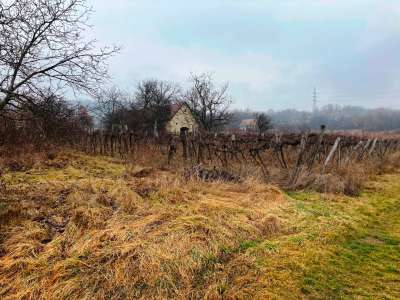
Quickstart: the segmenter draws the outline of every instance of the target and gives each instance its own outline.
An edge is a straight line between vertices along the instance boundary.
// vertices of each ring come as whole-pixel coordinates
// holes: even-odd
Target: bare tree
[[[180,98],[181,92],[179,85],[170,82],[155,80],[144,80],[138,84],[135,96],[136,101],[134,107],[142,112],[143,122],[147,124],[148,129],[155,125],[162,129],[170,117],[171,105],[174,103]]]
[[[212,75],[208,73],[204,73],[199,75],[191,74],[190,81],[192,86],[185,96],[185,99],[193,112],[201,123],[204,129],[208,131],[212,131],[226,125],[231,119],[232,115],[229,111],[229,108],[232,102],[230,97],[226,94],[229,86],[230,85],[226,84],[219,88],[215,87],[213,80]]]
[[[255,115],[256,127],[260,134],[261,134],[267,131],[268,130],[273,128],[271,119],[267,114],[263,113],[258,113],[256,114]]]
[[[93,121],[93,117],[91,116],[87,107],[79,104],[76,110],[76,118],[78,122],[79,128],[81,128],[85,130],[86,131],[93,128],[94,123]]]
[[[124,120],[125,111],[128,106],[130,101],[128,93],[115,86],[110,86],[112,87],[107,87],[100,90],[95,97],[97,101],[94,111],[101,120],[105,128],[109,130],[111,129],[113,125],[124,125]]]
[[[86,4],[85,0],[12,0],[0,2],[0,113],[11,110],[17,110],[25,103],[33,104],[43,96],[43,90],[51,89],[54,93],[63,91],[66,86],[86,92],[91,93],[107,78],[107,59],[119,50],[117,47],[96,49],[95,40],[85,40],[84,35],[85,30],[89,27],[88,20],[91,10]]]

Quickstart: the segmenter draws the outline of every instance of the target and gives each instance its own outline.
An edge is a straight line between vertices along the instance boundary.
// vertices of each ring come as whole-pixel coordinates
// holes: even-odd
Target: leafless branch
[[[14,0],[10,2],[0,2],[0,112],[13,103],[20,103],[25,101],[27,97],[32,98],[39,95],[41,91],[50,89],[60,91],[68,86],[72,88],[93,94],[98,86],[108,78],[107,67],[107,59],[118,51],[119,47],[108,47],[97,49],[95,40],[85,40],[85,30],[89,29],[88,20],[91,13],[91,8],[87,6],[85,0]]]

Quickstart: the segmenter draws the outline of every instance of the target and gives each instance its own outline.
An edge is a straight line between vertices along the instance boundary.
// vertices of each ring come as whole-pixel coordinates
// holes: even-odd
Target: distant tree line
[[[292,109],[288,109],[280,111],[269,110],[266,114],[270,117],[275,128],[285,130],[300,130],[319,129],[322,124],[327,126],[328,129],[337,130],[360,130],[377,131],[400,130],[400,110],[384,108],[369,109],[360,107],[352,106],[327,105],[314,112],[309,112]],[[239,128],[241,121],[245,119],[254,118],[254,112],[249,110],[234,110],[232,121],[229,125],[229,128]]]

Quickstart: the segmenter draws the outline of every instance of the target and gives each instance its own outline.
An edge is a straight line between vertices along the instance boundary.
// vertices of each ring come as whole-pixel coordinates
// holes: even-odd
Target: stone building
[[[255,131],[257,126],[257,121],[254,119],[244,119],[246,120],[242,120],[240,124],[240,130],[248,132]]]
[[[189,107],[185,102],[181,102],[183,103],[178,103],[173,105],[171,109],[171,119],[167,122],[166,127],[166,132],[173,134],[180,134],[181,132],[192,133],[196,132],[199,128],[199,124],[195,116]]]

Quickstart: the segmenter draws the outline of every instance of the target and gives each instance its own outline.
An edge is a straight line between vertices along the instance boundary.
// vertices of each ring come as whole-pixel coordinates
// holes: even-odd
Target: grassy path
[[[303,292],[318,298],[355,298],[360,297],[374,299],[400,299],[400,188],[400,181],[393,177],[395,185],[388,190],[384,189],[379,193],[366,194],[372,198],[371,205],[375,206],[375,210],[360,210],[361,217],[366,217],[365,222],[361,222],[349,236],[335,247],[333,253],[329,255],[313,268],[306,272],[303,281]]]
[[[400,175],[384,175],[370,183],[366,192],[360,198],[352,198],[332,196],[332,198],[314,193],[291,193],[292,206],[280,216],[288,221],[292,232],[267,243],[275,245],[276,251],[271,255],[261,255],[264,265],[262,269],[264,276],[263,284],[256,295],[260,298],[315,299],[400,299]],[[261,243],[257,248],[262,249],[267,244]]]

